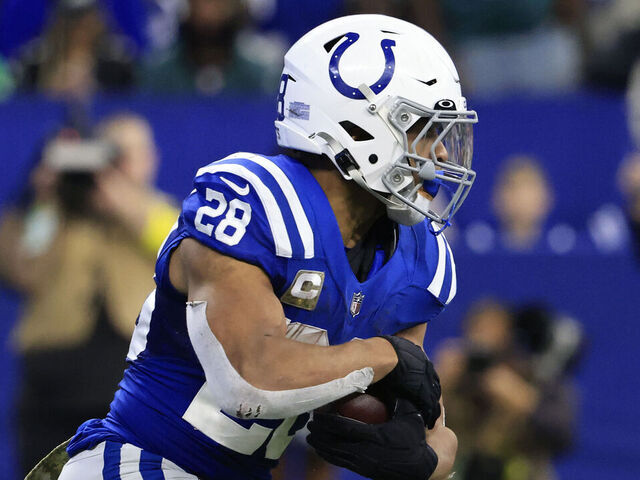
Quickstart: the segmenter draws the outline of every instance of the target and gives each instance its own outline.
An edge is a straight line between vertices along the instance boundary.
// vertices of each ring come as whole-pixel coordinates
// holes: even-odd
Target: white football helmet
[[[279,146],[316,154],[327,154],[346,179],[352,179],[386,204],[389,217],[402,224],[412,225],[428,217],[444,228],[465,199],[475,178],[475,172],[471,170],[472,152],[472,124],[477,122],[477,113],[467,110],[454,64],[442,46],[426,31],[405,21],[382,15],[353,15],[332,20],[313,29],[296,42],[285,55],[278,99],[278,115],[275,124]],[[451,194],[449,203],[438,213],[430,210],[430,201],[418,192],[423,188],[433,197],[440,185],[448,186]],[[421,142],[433,140],[429,154],[422,155]],[[446,155],[436,155],[442,150],[440,143],[446,148]],[[410,139],[406,133],[412,127]]]

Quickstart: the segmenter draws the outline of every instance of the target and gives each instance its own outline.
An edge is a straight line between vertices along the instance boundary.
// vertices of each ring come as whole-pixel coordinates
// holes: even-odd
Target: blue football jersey
[[[279,420],[239,419],[219,409],[207,386],[204,372],[190,342],[186,322],[185,296],[171,286],[168,270],[170,254],[188,236],[221,253],[260,267],[269,277],[275,294],[282,301],[287,323],[287,336],[297,341],[325,345],[341,344],[352,339],[391,334],[432,320],[456,294],[455,264],[444,235],[434,235],[426,221],[412,227],[398,226],[396,250],[386,263],[373,268],[365,282],[358,281],[350,266],[335,216],[324,192],[306,167],[285,155],[270,157],[240,152],[202,168],[196,174],[193,192],[184,200],[181,215],[159,252],[155,274],[157,288],[147,298],[138,317],[127,358],[128,366],[106,419],[86,421],[79,429],[68,449],[70,456],[106,440],[126,442],[162,456],[203,479],[265,479],[294,434],[308,419],[308,414]]]

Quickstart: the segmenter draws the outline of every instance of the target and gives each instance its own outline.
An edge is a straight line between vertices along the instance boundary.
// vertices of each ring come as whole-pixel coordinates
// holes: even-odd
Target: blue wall
[[[479,113],[480,121],[474,132],[475,138],[474,167],[479,174],[469,199],[460,213],[459,223],[486,216],[490,208],[490,192],[495,170],[506,156],[515,153],[529,153],[541,157],[558,196],[553,216],[578,224],[599,206],[610,201],[619,202],[615,178],[615,170],[622,157],[631,147],[625,125],[624,104],[620,97],[573,95],[559,98],[506,99],[492,103],[470,102]],[[275,148],[273,125],[275,102],[270,98],[157,98],[138,96],[98,99],[90,109],[92,119],[97,120],[106,114],[122,110],[132,110],[148,116],[155,130],[163,160],[159,180],[160,187],[181,197],[189,190],[193,172],[200,166],[237,150],[272,152]],[[50,132],[66,114],[62,105],[39,99],[23,98],[0,104],[0,202],[4,201],[25,175],[35,147],[46,132]]]
[[[574,452],[559,463],[563,479],[640,479],[640,384],[635,377],[640,361],[640,265],[626,250],[608,256],[593,252],[565,255],[474,255],[460,249],[456,259],[459,273],[459,293],[454,303],[429,328],[428,346],[433,348],[441,338],[458,334],[459,319],[472,301],[488,293],[509,300],[543,300],[583,322],[591,346],[577,376],[583,395],[579,443]],[[622,202],[616,189],[615,170],[623,155],[630,150],[621,98],[577,95],[563,98],[508,99],[495,103],[472,103],[479,113],[474,165],[479,177],[460,215],[461,225],[475,218],[490,219],[490,190],[496,169],[505,156],[514,153],[533,153],[543,158],[556,192],[556,206],[552,217],[582,229],[588,216],[602,204]],[[272,123],[275,111],[273,99],[212,99],[131,97],[127,98],[100,98],[90,109],[94,118],[125,109],[147,115],[154,128],[162,157],[158,183],[163,189],[181,198],[190,191],[193,174],[199,166],[238,150],[268,153],[275,151]],[[63,106],[40,99],[16,99],[0,105],[0,205],[12,197],[26,177],[37,143],[65,116]],[[16,364],[5,350],[0,357],[0,411],[7,413],[9,392],[16,381]],[[17,312],[15,297],[5,292],[0,294],[0,334],[5,342]],[[0,466],[10,463],[10,452],[0,448]],[[0,435],[6,435],[6,416],[0,419]],[[1,446],[8,443],[0,437]]]

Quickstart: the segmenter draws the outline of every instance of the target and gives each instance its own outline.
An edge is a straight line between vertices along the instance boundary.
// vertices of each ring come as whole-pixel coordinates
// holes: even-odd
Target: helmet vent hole
[[[376,164],[378,160],[378,156],[375,154],[371,154],[368,159],[371,164]]]
[[[344,34],[341,35],[331,40],[324,44],[324,48],[327,53],[329,53],[332,49],[344,36]]]
[[[416,80],[428,86],[431,86],[437,83],[438,80],[435,78],[432,79],[428,81],[421,80],[416,78]]]
[[[382,33],[389,34],[399,35],[399,33],[397,32],[395,32],[387,30],[380,30]]]
[[[339,122],[339,123],[344,130],[350,135],[353,140],[357,142],[361,141],[365,141],[374,139],[374,137],[368,132],[359,126],[347,120]]]

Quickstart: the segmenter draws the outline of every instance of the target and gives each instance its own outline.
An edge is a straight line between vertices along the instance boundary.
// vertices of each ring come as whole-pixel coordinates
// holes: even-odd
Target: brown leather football
[[[369,424],[378,424],[383,423],[389,420],[389,411],[385,403],[377,397],[366,393],[354,393],[334,402],[335,411],[342,416],[350,418]]]

